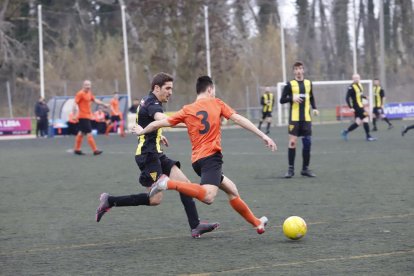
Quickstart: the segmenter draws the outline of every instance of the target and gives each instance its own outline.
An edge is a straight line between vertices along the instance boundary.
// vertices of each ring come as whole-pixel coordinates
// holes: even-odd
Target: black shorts
[[[302,136],[311,136],[312,134],[312,124],[311,122],[303,121],[293,121],[295,122],[290,122],[288,128],[288,133],[291,135],[299,137]]]
[[[363,108],[358,108],[356,109],[355,110],[355,118],[360,118],[362,120],[369,115],[368,114]]]
[[[120,122],[121,120],[121,119],[119,115],[112,115],[111,118],[111,122]]]
[[[384,114],[383,108],[379,107],[374,107],[373,110],[373,114],[377,115],[375,116],[380,116],[380,115]]]
[[[214,154],[203,158],[198,160],[192,164],[194,170],[201,179],[200,184],[209,184],[219,186],[222,182],[224,177],[222,171],[223,157],[221,151]]]
[[[92,131],[91,120],[89,119],[80,118],[79,121],[79,130],[84,134],[92,133],[90,132]]]
[[[139,178],[139,182],[142,186],[146,187],[150,187],[162,174],[170,175],[172,167],[175,165],[180,169],[180,163],[181,162],[169,159],[165,154],[161,153],[146,153],[135,156],[135,160],[138,166],[141,171]]]
[[[272,112],[262,112],[262,120],[263,120],[268,117],[272,117]]]

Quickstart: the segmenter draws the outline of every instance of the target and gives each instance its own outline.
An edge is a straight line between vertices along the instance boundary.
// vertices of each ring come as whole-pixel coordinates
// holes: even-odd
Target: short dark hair
[[[206,91],[208,87],[213,86],[214,86],[213,80],[208,76],[202,76],[197,79],[196,87],[196,91],[198,95],[199,94]]]
[[[151,91],[152,89],[152,92],[157,84],[160,88],[161,87],[167,82],[174,81],[174,78],[170,75],[166,73],[162,72],[158,73],[153,77],[151,84]]]
[[[294,69],[296,67],[300,67],[300,66],[304,67],[304,65],[302,61],[296,61],[293,65],[292,69]]]

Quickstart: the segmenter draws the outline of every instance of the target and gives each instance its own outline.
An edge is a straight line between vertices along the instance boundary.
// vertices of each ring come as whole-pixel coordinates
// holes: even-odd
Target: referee
[[[288,171],[285,175],[285,178],[290,178],[294,176],[294,167],[296,151],[297,139],[298,137],[302,137],[302,142],[303,146],[302,153],[303,163],[301,175],[309,177],[314,177],[316,176],[309,168],[310,159],[312,127],[311,119],[311,107],[315,116],[319,115],[319,112],[316,107],[315,100],[312,89],[312,82],[309,80],[304,78],[304,66],[302,62],[296,61],[293,66],[294,79],[288,82],[284,88],[280,102],[281,104],[290,103],[290,116],[288,130],[289,134],[288,157],[289,167]]]

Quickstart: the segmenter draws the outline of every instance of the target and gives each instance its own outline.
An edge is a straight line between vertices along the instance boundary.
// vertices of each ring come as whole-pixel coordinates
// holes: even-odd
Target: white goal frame
[[[289,105],[287,104],[283,105],[286,106],[282,112],[282,104],[280,104],[280,99],[282,95],[282,90],[286,83],[284,82],[277,82],[277,107],[278,117],[277,126],[283,126],[288,125],[289,117]],[[368,89],[369,95],[368,94],[369,110],[369,116],[370,120],[372,119],[373,99],[373,80],[361,80],[360,83],[368,85]],[[333,81],[312,81],[313,87],[320,85],[333,85],[337,84],[344,85],[344,90],[346,90],[346,85],[351,85],[353,81],[351,80],[335,80]],[[317,105],[317,99],[316,102]]]

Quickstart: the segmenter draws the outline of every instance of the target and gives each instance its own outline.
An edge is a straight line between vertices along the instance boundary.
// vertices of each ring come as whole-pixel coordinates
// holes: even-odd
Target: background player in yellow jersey
[[[290,116],[288,130],[289,134],[288,157],[289,167],[288,171],[285,175],[285,178],[290,178],[294,176],[294,167],[296,151],[297,139],[298,137],[302,137],[302,141],[303,147],[302,151],[303,163],[301,175],[309,177],[314,177],[316,176],[309,168],[310,159],[312,127],[311,119],[311,106],[314,115],[320,114],[316,107],[315,100],[312,89],[312,82],[309,80],[304,78],[304,66],[302,62],[296,61],[293,66],[294,79],[288,82],[284,88],[280,102],[281,104],[290,103]]]
[[[264,93],[261,97],[261,101],[260,102],[262,106],[262,118],[260,121],[258,127],[260,131],[263,121],[267,122],[266,132],[264,133],[269,134],[270,132],[270,127],[272,120],[272,114],[274,103],[274,95],[270,92],[270,88],[266,86],[266,89]]]
[[[363,123],[363,125],[366,135],[366,141],[373,141],[378,140],[371,136],[369,131],[369,127],[368,120],[369,122],[368,112],[365,111],[362,99],[367,97],[363,95],[363,87],[360,83],[360,74],[355,74],[352,76],[353,82],[348,88],[346,97],[346,101],[349,107],[354,110],[355,116],[355,122],[348,127],[348,129],[342,131],[341,136],[346,142],[348,139],[348,133],[354,130]]]
[[[378,119],[383,119],[388,125],[388,129],[394,128],[393,127],[393,126],[387,118],[385,117],[383,107],[384,109],[385,94],[384,89],[381,87],[379,79],[375,78],[377,79],[374,79],[374,85],[373,89],[374,95],[374,100],[373,115],[374,113],[373,122],[373,127],[372,131],[377,131],[377,127],[376,123]]]

